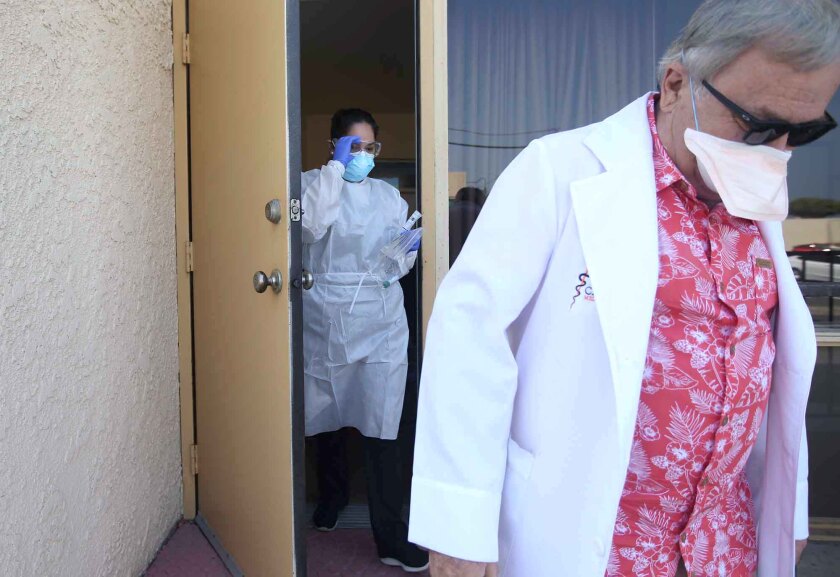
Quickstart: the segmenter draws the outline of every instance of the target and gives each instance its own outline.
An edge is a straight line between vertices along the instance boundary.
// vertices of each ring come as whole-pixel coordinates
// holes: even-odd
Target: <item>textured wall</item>
[[[167,0],[0,0],[0,576],[139,576],[181,513],[174,217],[171,2]]]

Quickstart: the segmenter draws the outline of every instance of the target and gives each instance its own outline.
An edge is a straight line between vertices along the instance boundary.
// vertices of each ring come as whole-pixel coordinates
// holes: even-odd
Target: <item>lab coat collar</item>
[[[648,93],[600,124],[583,141],[604,167],[604,172],[570,184],[574,212],[608,354],[615,392],[619,437],[628,458],[637,411],[659,270],[658,245],[658,223],[651,135],[647,114]],[[809,375],[815,363],[815,347],[801,347],[805,343],[815,343],[813,324],[808,310],[794,277],[786,255],[781,223],[757,223],[775,264],[779,294],[779,312],[776,324],[776,367],[794,374]],[[795,395],[798,403],[807,401],[807,395]]]
[[[608,354],[615,392],[618,430],[623,453],[629,459],[630,444],[636,417],[658,277],[658,228],[652,141],[646,109],[648,94],[598,125],[583,142],[598,159],[605,170],[601,174],[570,183],[572,202],[582,247],[595,296],[595,302]]]

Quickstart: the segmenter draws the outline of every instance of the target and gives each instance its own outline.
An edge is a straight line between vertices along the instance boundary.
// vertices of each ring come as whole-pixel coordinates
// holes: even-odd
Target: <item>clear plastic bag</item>
[[[414,264],[416,257],[416,247],[422,238],[423,232],[422,228],[411,229],[422,216],[416,211],[403,227],[399,235],[380,250],[380,257],[375,266],[370,272],[384,288],[388,288],[408,273]]]

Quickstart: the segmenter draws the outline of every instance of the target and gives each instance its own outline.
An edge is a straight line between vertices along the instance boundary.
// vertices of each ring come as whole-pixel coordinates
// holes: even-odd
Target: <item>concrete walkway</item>
[[[840,543],[836,542],[811,542],[806,549],[797,571],[797,577],[840,577]]]

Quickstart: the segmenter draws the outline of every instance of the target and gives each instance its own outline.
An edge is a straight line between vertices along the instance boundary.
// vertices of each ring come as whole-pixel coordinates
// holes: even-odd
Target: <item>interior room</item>
[[[420,209],[417,192],[417,131],[415,43],[415,6],[413,0],[363,0],[350,3],[339,0],[302,0],[300,7],[300,42],[302,165],[304,172],[323,167],[330,159],[330,119],[338,109],[359,108],[370,112],[378,124],[381,149],[370,177],[382,180],[395,187],[408,205],[408,215]],[[346,563],[358,547],[368,547],[370,551],[359,568],[359,574],[372,575],[379,565],[370,531],[363,440],[357,430],[345,429],[349,487],[349,504],[340,514],[336,532],[310,531],[308,543],[309,568],[313,575],[328,574],[331,563]],[[405,398],[398,440],[406,507],[409,493],[419,366],[418,335],[421,313],[419,302],[420,266],[416,266],[401,281],[409,332],[408,363]],[[310,521],[318,499],[318,485],[316,461],[317,445],[310,437],[307,441],[307,517]]]

